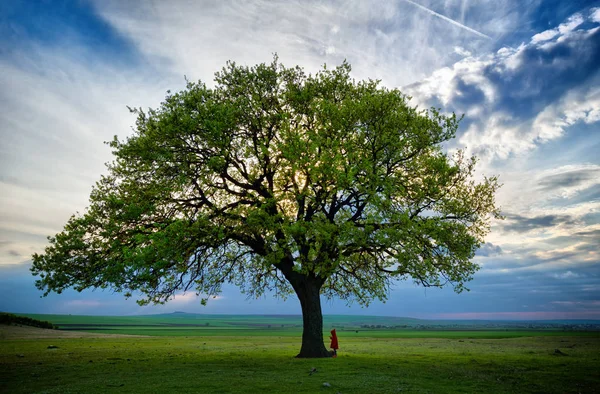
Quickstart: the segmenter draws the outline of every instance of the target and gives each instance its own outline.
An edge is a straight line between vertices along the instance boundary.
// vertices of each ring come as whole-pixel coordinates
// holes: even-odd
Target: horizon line
[[[470,313],[440,314],[441,316],[416,317],[408,316],[386,315],[348,314],[323,314],[323,317],[332,316],[339,316],[361,318],[359,317],[407,319],[427,321],[481,321],[504,322],[540,322],[563,321],[595,321],[600,322],[600,312],[582,312],[585,313],[592,313],[596,316],[590,317],[580,317],[582,316],[570,317],[564,315],[569,314],[579,314],[580,312],[501,312],[494,313],[489,312],[483,313]],[[281,316],[297,317],[302,318],[302,314],[252,313],[210,313],[178,311],[161,313],[121,314],[112,315],[106,314],[54,313],[9,312],[4,311],[0,311],[0,313],[8,313],[20,315],[46,315],[69,316],[85,316],[108,317],[131,317],[154,316],[181,314],[215,316],[261,316],[265,317],[270,316],[276,317]],[[523,316],[510,318],[488,317],[469,317],[464,315],[497,315],[542,314],[552,314],[562,315],[562,317],[557,317],[535,318],[531,317],[527,318]],[[451,317],[448,315],[458,315]]]

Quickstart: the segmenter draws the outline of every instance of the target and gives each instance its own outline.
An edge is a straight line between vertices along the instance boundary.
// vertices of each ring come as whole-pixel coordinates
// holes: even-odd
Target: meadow
[[[121,317],[109,318],[72,316],[40,316],[45,320],[70,328],[85,327],[88,331],[82,334],[75,330],[47,330],[0,326],[0,391],[10,393],[248,393],[264,392],[285,393],[534,393],[600,393],[600,336],[598,332],[564,332],[546,329],[534,330],[462,329],[430,330],[416,329],[408,323],[405,329],[394,328],[382,321],[380,329],[359,329],[365,322],[352,326],[352,317],[346,317],[336,322],[326,319],[326,328],[337,324],[340,341],[340,355],[334,359],[294,359],[300,347],[300,332],[297,317],[266,317],[258,322],[242,315],[225,318],[205,316],[197,325],[189,326],[199,317],[180,315],[166,324],[163,316],[146,317],[146,326],[138,318]],[[138,336],[106,335],[124,332]]]

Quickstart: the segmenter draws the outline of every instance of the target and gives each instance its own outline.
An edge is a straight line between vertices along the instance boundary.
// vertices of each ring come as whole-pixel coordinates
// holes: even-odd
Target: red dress
[[[335,350],[339,349],[337,334],[335,329],[332,329],[330,338],[331,340],[330,348],[334,349]]]

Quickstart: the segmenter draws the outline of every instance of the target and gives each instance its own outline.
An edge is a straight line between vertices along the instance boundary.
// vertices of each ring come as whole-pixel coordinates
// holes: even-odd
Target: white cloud
[[[206,295],[197,294],[194,292],[182,292],[174,295],[172,299],[169,301],[169,305],[176,306],[181,306],[191,304],[195,304],[200,305],[201,298],[207,298]],[[208,298],[210,303],[221,300],[225,298],[221,295],[216,295]]]
[[[559,25],[558,28],[560,34],[565,34],[574,30],[585,21],[582,15],[577,13],[567,19],[567,21]]]
[[[567,272],[553,274],[552,277],[553,277],[557,279],[566,279],[577,278],[581,277],[581,275],[573,272],[569,270],[570,271],[565,271]]]
[[[543,111],[538,114],[533,123],[533,128],[544,142],[545,141],[562,136],[566,128],[575,124],[580,121],[585,123],[590,124],[600,121],[600,89],[595,84],[591,84],[590,89],[582,89],[568,92],[561,100],[546,107]]]
[[[595,22],[599,22],[600,24],[600,7],[596,7],[598,8],[592,8],[590,11],[590,19]]]
[[[464,48],[459,46],[455,46],[454,48],[454,52],[459,55],[465,57],[471,56],[471,52]]]
[[[79,60],[38,48],[31,48],[35,56],[45,60],[42,64],[25,62],[11,63],[7,61],[0,61],[0,84],[4,87],[3,94],[11,96],[0,109],[0,121],[3,141],[0,150],[0,238],[13,244],[13,249],[19,254],[0,255],[0,264],[21,263],[34,252],[42,252],[46,237],[59,231],[70,215],[85,208],[92,185],[105,172],[104,163],[111,160],[110,148],[103,144],[117,134],[122,138],[130,133],[135,120],[125,106],[157,106],[169,85],[154,76],[125,72],[106,66],[82,64]]]
[[[551,29],[537,34],[532,37],[532,41],[533,43],[537,43],[549,40],[557,36],[559,33],[558,29]]]
[[[555,198],[571,198],[579,193],[596,185],[600,185],[600,165],[590,164],[579,164],[577,165],[568,165],[538,172],[533,178],[543,194],[544,195],[539,197],[548,200]]]
[[[507,256],[511,256],[506,263],[519,257],[532,256],[540,260],[553,260],[548,262],[540,262],[536,269],[546,269],[551,266],[567,267],[584,262],[598,263],[600,256],[593,246],[597,241],[593,236],[600,228],[600,224],[586,219],[592,215],[600,213],[600,200],[588,199],[582,200],[579,196],[600,186],[600,165],[588,163],[562,165],[546,168],[526,168],[527,160],[511,160],[511,165],[501,171],[500,178],[504,185],[497,194],[497,201],[507,216],[506,220],[495,222],[486,241],[500,246]]]
[[[527,152],[535,147],[535,135],[523,135],[521,128],[517,126],[507,126],[506,123],[510,116],[499,113],[489,115],[485,127],[485,131],[483,134],[480,125],[472,124],[463,135],[459,138],[458,143],[468,148],[470,152],[476,151],[479,156],[489,160],[493,158],[506,159],[516,152]]]
[[[382,79],[387,86],[401,86],[418,80],[454,60],[454,47],[461,47],[470,52],[488,51],[492,44],[480,30],[489,26],[501,26],[505,33],[518,25],[519,15],[506,12],[514,6],[506,2],[498,2],[469,5],[470,15],[474,15],[468,23],[447,18],[415,2],[399,2],[375,1],[366,3],[358,0],[325,2],[317,0],[305,1],[246,1],[242,3],[229,1],[211,3],[171,1],[150,1],[139,3],[103,0],[94,3],[100,14],[123,35],[133,41],[146,58],[179,75],[186,74],[193,79],[209,77],[229,59],[250,65],[270,60],[272,53],[277,52],[284,64],[299,64],[310,71],[316,71],[323,63],[338,64],[345,58],[352,64],[355,76],[360,79],[373,78]],[[447,1],[449,9],[464,7],[463,0]]]
[[[569,18],[564,23],[560,24],[557,28],[544,31],[533,36],[531,42],[535,44],[543,42],[552,39],[560,34],[565,34],[570,32],[574,30],[584,22],[584,17],[578,13],[573,15]],[[595,21],[595,14],[593,14],[589,17],[593,20],[591,21]]]

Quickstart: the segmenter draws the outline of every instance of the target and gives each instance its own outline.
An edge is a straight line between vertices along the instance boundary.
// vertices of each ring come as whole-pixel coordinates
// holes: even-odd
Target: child
[[[336,331],[335,329],[332,329],[330,338],[331,340],[330,348],[332,349],[332,357],[337,357],[337,349],[339,349],[337,336]]]

